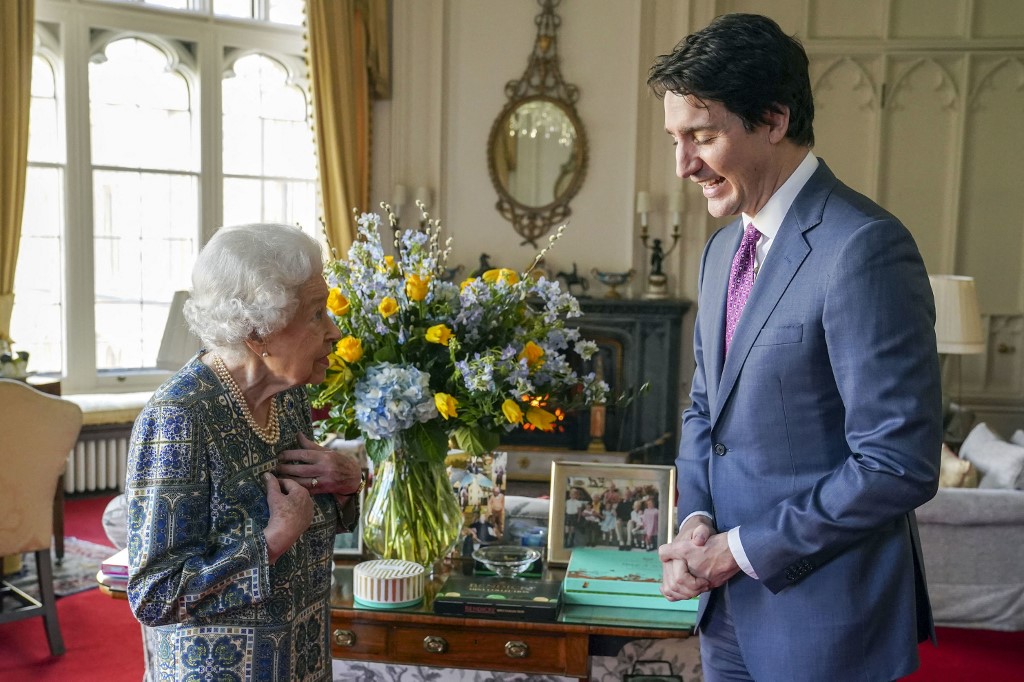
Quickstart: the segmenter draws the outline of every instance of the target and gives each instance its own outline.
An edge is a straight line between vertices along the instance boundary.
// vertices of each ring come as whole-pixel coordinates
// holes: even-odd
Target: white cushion
[[[1024,446],[1005,441],[982,421],[969,433],[960,450],[960,456],[973,464],[981,474],[980,488],[1024,489]]]

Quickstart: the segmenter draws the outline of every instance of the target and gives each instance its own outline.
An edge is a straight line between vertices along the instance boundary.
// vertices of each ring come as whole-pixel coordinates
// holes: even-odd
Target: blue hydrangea
[[[439,415],[429,385],[429,375],[412,366],[384,362],[368,367],[364,376],[355,384],[355,414],[360,430],[368,437],[374,439],[391,439],[418,422],[425,422]]]

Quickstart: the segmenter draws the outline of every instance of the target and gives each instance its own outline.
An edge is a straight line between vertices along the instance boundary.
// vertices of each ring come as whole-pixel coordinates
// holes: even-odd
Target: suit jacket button
[[[715,454],[721,456],[725,454],[727,450],[726,446],[720,443],[714,444],[713,450]]]

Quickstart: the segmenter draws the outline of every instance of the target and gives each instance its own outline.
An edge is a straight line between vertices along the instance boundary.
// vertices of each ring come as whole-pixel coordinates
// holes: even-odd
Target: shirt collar
[[[813,174],[819,164],[818,160],[812,151],[808,151],[807,155],[781,187],[773,194],[765,205],[756,216],[750,216],[746,213],[742,213],[743,225],[749,225],[752,221],[760,233],[772,240],[776,236],[784,219],[800,191]]]

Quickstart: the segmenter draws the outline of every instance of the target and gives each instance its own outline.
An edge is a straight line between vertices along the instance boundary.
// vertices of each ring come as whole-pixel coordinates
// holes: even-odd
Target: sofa
[[[962,444],[958,455],[945,449],[942,460],[941,486],[935,497],[916,511],[930,599],[936,624],[943,626],[1011,631],[1024,630],[1024,431],[1017,431],[1008,441],[981,422],[974,427]]]

